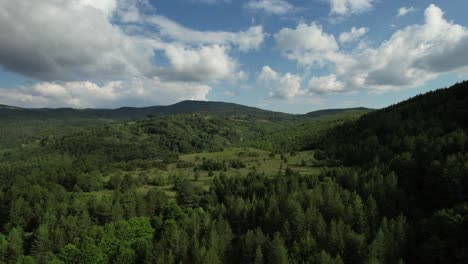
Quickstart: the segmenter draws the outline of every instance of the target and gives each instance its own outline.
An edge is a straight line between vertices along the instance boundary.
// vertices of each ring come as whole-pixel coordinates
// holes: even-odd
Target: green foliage
[[[468,143],[466,115],[468,103],[467,82],[449,89],[436,91],[360,117],[365,110],[346,112],[331,110],[299,116],[270,112],[228,104],[186,102],[167,108],[100,110],[85,110],[80,113],[70,109],[32,111],[11,109],[14,119],[0,117],[1,124],[19,124],[0,131],[10,137],[0,142],[9,146],[0,152],[0,263],[458,263],[468,259],[467,229]],[[45,115],[37,136],[16,136],[12,134],[38,116]],[[82,120],[66,129],[64,124],[50,120],[68,116],[72,119],[110,118],[90,125]],[[159,111],[160,115],[136,121],[122,121]],[[204,106],[195,112],[195,106]]]
[[[268,258],[268,263],[279,264],[285,264],[289,263],[288,258],[288,252],[281,237],[281,233],[275,233],[274,237],[269,247],[270,256]]]
[[[44,262],[47,257],[47,254],[51,251],[52,247],[50,237],[48,224],[43,224],[38,227],[38,228],[34,237],[33,244],[31,248],[31,254],[36,257],[36,258],[40,263]]]
[[[80,249],[76,246],[72,244],[67,244],[59,251],[58,255],[59,259],[66,263],[72,264],[76,264],[80,263],[82,254]]]
[[[8,246],[6,252],[6,258],[8,261],[12,261],[18,258],[22,255],[24,251],[23,246],[24,241],[23,238],[23,231],[20,229],[14,228],[10,230],[8,237]]]
[[[186,179],[182,179],[181,181],[175,184],[176,194],[176,199],[179,205],[183,207],[197,207],[199,202],[199,197],[198,192],[199,192],[191,182]]]
[[[340,164],[354,167],[354,169],[336,169],[326,175],[332,177],[342,185],[357,191],[361,195],[367,198],[368,221],[371,226],[370,232],[375,229],[376,220],[379,214],[387,216],[406,215],[414,225],[411,239],[405,234],[407,224],[399,217],[396,222],[384,220],[370,247],[370,263],[397,263],[403,255],[411,262],[420,263],[457,263],[467,256],[466,243],[459,243],[459,237],[455,233],[467,235],[466,229],[460,225],[459,220],[466,218],[467,212],[459,209],[466,206],[468,194],[468,125],[466,117],[468,116],[468,82],[463,82],[446,89],[441,89],[417,96],[399,104],[365,115],[355,122],[341,125],[329,131],[321,140],[320,151],[316,151],[315,158],[322,160],[329,164]],[[452,230],[450,235],[439,232],[441,226],[446,230]],[[400,248],[409,240],[406,251]],[[434,223],[446,219],[445,225]],[[432,228],[428,228],[428,224],[433,223]],[[356,229],[362,225],[357,223]],[[459,211],[455,213],[454,207]]]

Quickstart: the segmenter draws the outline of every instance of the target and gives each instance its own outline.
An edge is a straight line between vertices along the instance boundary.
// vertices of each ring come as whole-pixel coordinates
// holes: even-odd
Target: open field
[[[283,172],[288,168],[296,172],[303,174],[318,174],[321,168],[312,166],[315,160],[313,157],[313,151],[294,152],[282,154],[275,154],[270,152],[252,148],[226,148],[225,150],[217,152],[205,152],[183,155],[179,156],[179,162],[185,165],[181,166],[176,163],[169,164],[165,169],[153,168],[146,170],[136,170],[127,172],[115,171],[103,176],[104,181],[108,181],[112,175],[121,174],[129,174],[133,177],[138,179],[143,177],[147,179],[145,183],[138,187],[138,192],[145,194],[152,188],[157,188],[162,190],[170,197],[175,197],[173,181],[174,177],[179,176],[186,177],[197,186],[208,191],[215,176],[223,174],[229,177],[245,177],[249,172],[254,171],[268,175],[274,175],[279,172]],[[232,161],[239,161],[244,165],[239,168],[234,168],[226,165],[226,169],[209,171],[209,170],[198,169],[198,178],[195,180],[195,168],[199,167],[207,160],[229,164]],[[113,191],[107,190],[103,190],[98,192],[90,192],[98,196],[111,195]]]

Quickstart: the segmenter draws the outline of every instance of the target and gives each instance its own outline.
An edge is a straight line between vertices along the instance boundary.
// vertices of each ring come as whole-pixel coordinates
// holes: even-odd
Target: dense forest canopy
[[[359,168],[360,172],[372,171],[391,172],[397,175],[400,205],[396,209],[411,218],[413,229],[412,247],[409,256],[412,261],[448,263],[462,262],[468,259],[468,245],[465,238],[468,234],[467,202],[468,192],[468,82],[462,82],[448,89],[441,89],[420,95],[398,104],[363,116],[359,120],[338,126],[328,132],[320,146],[322,158],[330,162]],[[350,181],[340,175],[336,181]]]
[[[468,258],[468,137],[468,81],[428,93],[374,112],[367,109],[330,110],[302,115],[290,115],[221,103],[182,102],[166,112],[150,113],[145,110],[82,110],[83,115],[72,109],[52,110],[27,110],[2,106],[0,154],[0,263],[464,263]]]

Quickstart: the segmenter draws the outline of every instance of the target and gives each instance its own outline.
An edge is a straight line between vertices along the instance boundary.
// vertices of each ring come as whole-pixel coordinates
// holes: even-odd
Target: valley
[[[0,263],[133,263],[436,263],[440,262],[461,263],[468,255],[466,238],[468,180],[467,151],[468,82],[462,82],[450,88],[437,90],[380,110],[361,109],[328,110],[302,115],[292,115],[217,103],[189,103],[190,109],[135,118],[118,109],[123,118],[98,116],[76,117],[77,110],[39,110],[47,117],[37,118],[36,111],[6,107],[1,108],[0,176]]]

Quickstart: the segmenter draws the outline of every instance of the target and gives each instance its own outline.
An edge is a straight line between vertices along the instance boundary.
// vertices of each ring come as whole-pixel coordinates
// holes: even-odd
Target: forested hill
[[[258,116],[259,115],[267,116],[274,115],[290,116],[286,114],[277,113],[252,107],[245,106],[232,103],[196,101],[183,101],[172,105],[165,106],[135,107],[123,107],[115,109],[86,109],[58,108],[54,109],[50,108],[39,108],[35,109],[27,108],[21,108],[3,105],[0,106],[0,119],[8,119],[13,120],[33,118],[37,118],[48,119],[52,118],[56,119],[65,118],[89,118],[117,119],[121,120],[140,119],[145,118],[151,115],[163,115],[189,113],[202,113],[206,114],[213,113],[221,115],[245,115],[249,114]]]
[[[305,118],[309,117],[314,118],[326,115],[334,115],[347,112],[361,112],[363,113],[371,111],[371,109],[363,108],[321,110],[301,115],[296,115],[265,110],[258,108],[241,105],[233,103],[208,101],[199,101],[188,100],[165,106],[135,107],[123,107],[115,109],[84,109],[62,108],[23,108],[5,105],[0,105],[0,121],[5,120],[11,120],[18,121],[26,119],[71,119],[75,118],[92,119],[104,119],[123,120],[142,119],[152,115],[191,114],[212,114],[220,116],[249,116],[253,118],[258,118],[272,120],[288,119]]]
[[[441,89],[420,95],[390,107],[367,114],[356,121],[335,127],[321,140],[321,150],[318,156],[330,163],[358,167],[361,177],[355,182],[343,176],[336,176],[338,182],[356,187],[360,192],[369,192],[369,186],[359,186],[359,182],[375,181],[379,178],[375,175],[396,175],[398,189],[388,198],[381,197],[381,201],[395,212],[402,212],[413,221],[414,235],[409,257],[413,262],[432,263],[460,263],[468,259],[468,244],[466,240],[468,234],[468,82],[464,81],[449,88]]]
[[[204,101],[200,101],[186,100],[175,104],[167,106],[157,107],[152,108],[157,110],[157,113],[166,114],[185,114],[198,113],[209,114],[226,115],[230,116],[235,115],[266,115],[264,116],[272,115],[289,116],[288,114],[260,109],[258,108],[241,105],[233,103],[222,102]]]
[[[0,105],[0,146],[9,148],[28,143],[34,142],[50,135],[60,136],[78,130],[137,120],[143,120],[149,117],[156,117],[165,118],[172,115],[195,114],[209,115],[218,118],[226,118],[244,122],[246,125],[256,123],[270,124],[274,131],[285,126],[289,127],[320,120],[321,118],[342,119],[341,117],[358,116],[370,111],[366,109],[359,110],[351,109],[329,110],[313,112],[306,115],[296,115],[265,110],[232,103],[203,101],[183,101],[169,106],[155,106],[139,108],[133,107],[126,107],[115,109],[82,109],[62,108],[52,109],[48,108],[36,109],[22,108],[4,105]],[[285,139],[281,135],[278,139]],[[295,145],[301,145],[300,141]]]
[[[447,164],[449,158],[462,161],[468,147],[468,82],[464,82],[445,89],[441,89],[417,96],[401,103],[365,115],[355,122],[347,123],[332,130],[323,140],[322,148],[327,154],[328,158],[337,160],[347,165],[357,165],[361,166],[373,163],[384,163],[405,176],[403,180],[412,182],[411,186],[426,190],[431,189],[428,195],[440,205],[450,205],[468,195],[468,179],[457,179],[451,183],[435,178]],[[445,188],[457,188],[433,193],[433,188]],[[436,194],[452,197],[435,197]],[[421,178],[414,176],[419,174]]]
[[[365,113],[373,111],[373,109],[369,108],[361,107],[357,107],[355,108],[335,109],[326,109],[310,112],[303,115],[306,117],[312,118],[324,116],[335,115],[346,113]]]

